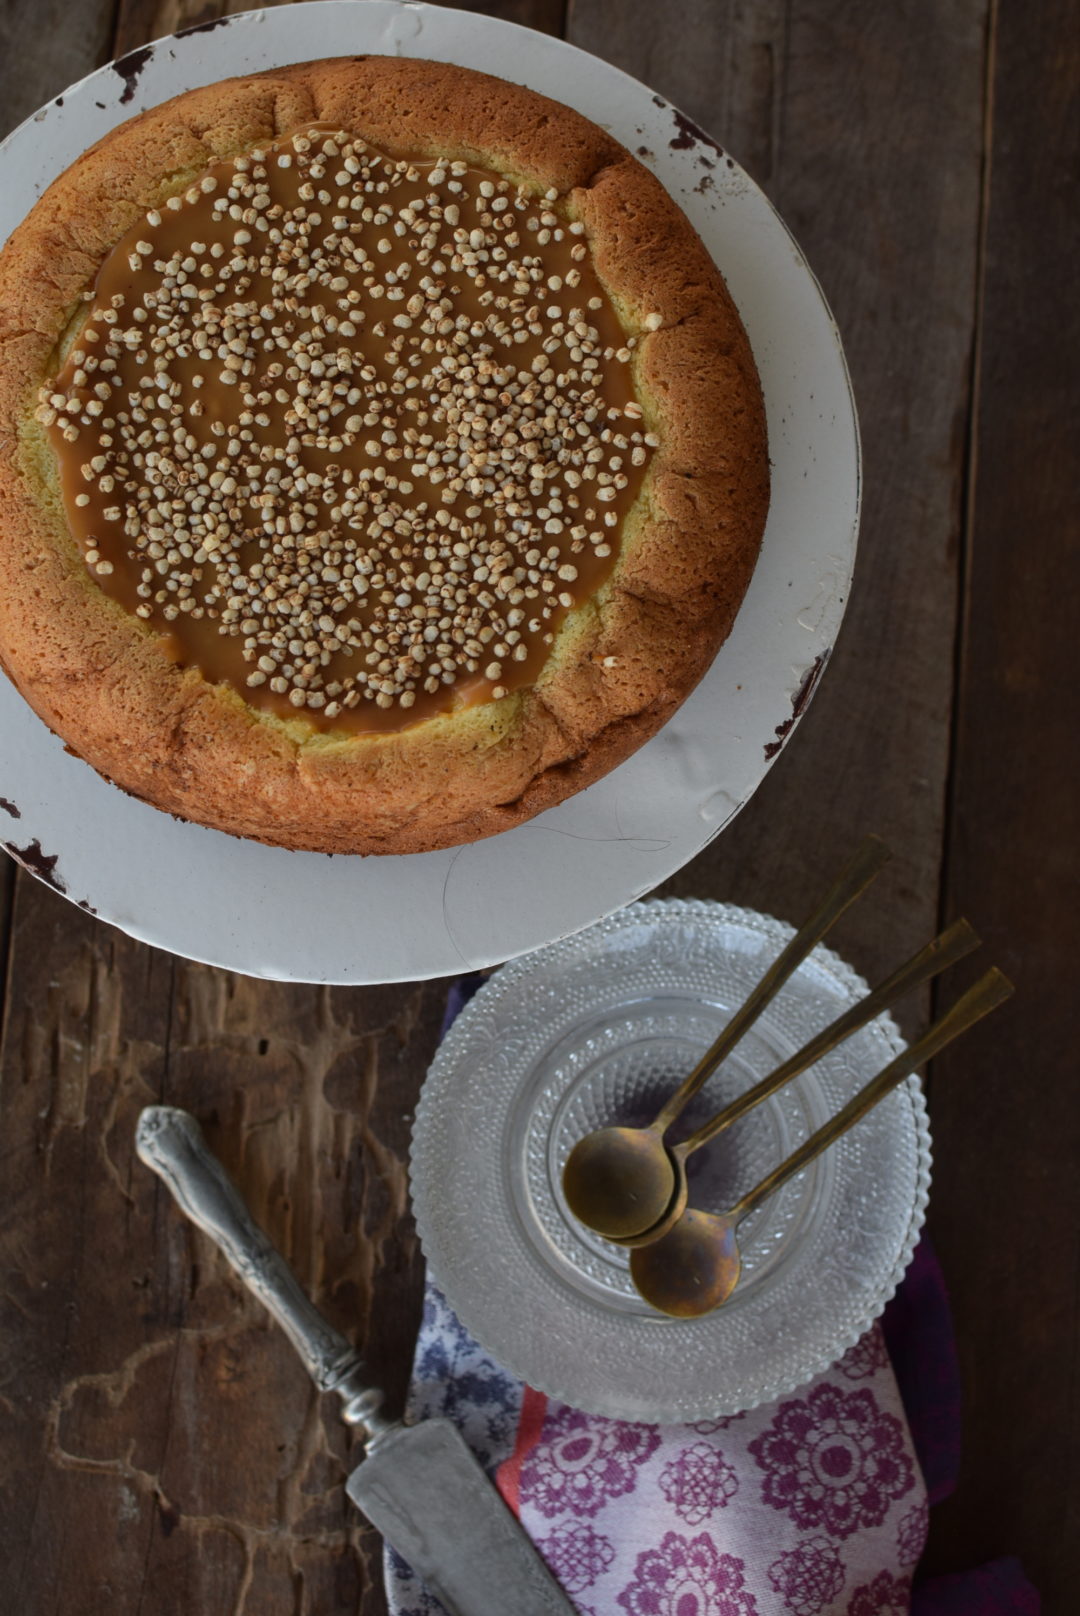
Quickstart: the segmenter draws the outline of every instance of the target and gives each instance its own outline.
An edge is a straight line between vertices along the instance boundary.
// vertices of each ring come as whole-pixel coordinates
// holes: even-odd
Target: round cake
[[[366,56],[309,63],[191,91],[117,128],[53,183],[0,255],[0,661],[23,695],[70,748],[122,788],[184,818],[269,843],[331,852],[408,853],[461,843],[511,827],[596,780],[656,732],[702,676],[731,628],[758,553],[769,498],[762,394],[746,336],[722,280],[685,216],[637,159],[580,114],[511,83],[445,64]]]

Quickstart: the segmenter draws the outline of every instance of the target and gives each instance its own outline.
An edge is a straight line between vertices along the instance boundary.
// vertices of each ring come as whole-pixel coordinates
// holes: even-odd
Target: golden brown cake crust
[[[160,808],[220,829],[280,845],[333,852],[404,853],[458,844],[512,827],[601,777],[656,731],[697,683],[730,630],[757,558],[769,496],[763,405],[749,345],[722,281],[689,223],[656,180],[613,139],[578,113],[523,88],[461,67],[368,56],[307,63],[190,92],[126,123],[78,160],[46,193],[0,255],[0,661],[38,715],[98,771]],[[256,713],[232,690],[170,662],[152,633],[93,582],[66,525],[50,450],[33,412],[71,317],[110,250],[143,212],[180,190],[211,163],[312,123],[341,127],[391,153],[459,157],[557,192],[586,229],[595,264],[628,329],[642,332],[634,381],[660,444],[629,520],[616,570],[595,596],[570,614],[535,687],[391,734],[333,735]],[[659,329],[641,330],[646,312],[661,316]]]

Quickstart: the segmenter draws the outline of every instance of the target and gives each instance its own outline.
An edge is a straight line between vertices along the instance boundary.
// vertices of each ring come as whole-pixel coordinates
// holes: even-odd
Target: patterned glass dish
[[[648,1122],[791,937],[793,928],[766,916],[713,902],[672,900],[637,903],[579,934],[503,967],[462,1011],[436,1056],[419,1101],[412,1148],[412,1190],[420,1238],[434,1277],[463,1322],[500,1363],[538,1390],[593,1413],[640,1421],[690,1421],[736,1413],[782,1396],[834,1363],[878,1317],[908,1265],[926,1210],[930,1163],[929,1131],[920,1083],[912,1076],[860,1124],[742,1224],[743,1274],[731,1301],[708,1317],[684,1321],[662,1317],[637,1297],[629,1278],[627,1253],[578,1224],[561,1195],[561,1170],[575,1141],[598,1125]],[[690,1204],[709,1210],[727,1208],[905,1046],[893,1020],[883,1015],[690,1160]],[[779,1063],[868,990],[865,983],[831,951],[819,945],[683,1115],[670,1137],[681,1137]]]

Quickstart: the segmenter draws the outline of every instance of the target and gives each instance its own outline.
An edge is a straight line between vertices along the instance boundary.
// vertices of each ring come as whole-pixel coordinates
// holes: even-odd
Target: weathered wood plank
[[[7,982],[11,940],[12,916],[16,878],[16,867],[12,861],[5,859],[0,869],[0,1036],[1,1038],[7,1001]]]
[[[837,943],[860,969],[874,974],[931,935],[936,923],[950,728],[963,451],[972,337],[981,149],[984,0],[853,8],[839,0],[753,5],[691,0],[674,13],[643,0],[573,0],[568,31],[573,42],[606,55],[683,108],[749,168],[782,212],[823,285],[843,335],[861,421],[865,463],[865,503],[855,586],[838,644],[809,711],[751,804],[717,842],[668,884],[668,892],[728,898],[796,919],[822,878],[866,830],[876,830],[895,848],[896,863],[836,932]]]
[[[1013,4],[997,7],[974,481],[965,567],[967,581],[948,866],[948,902],[981,915],[990,950],[1016,982],[1016,999],[959,1052],[942,1057],[932,1088],[936,1167],[931,1223],[951,1285],[967,1402],[961,1487],[934,1524],[930,1561],[943,1568],[1008,1552],[1020,1554],[1050,1613],[1074,1608],[1080,1517],[1080,1415],[1075,1394],[1080,1357],[1080,1089],[1076,1081],[1075,964],[1080,954],[1080,762],[1076,718],[1076,595],[1080,540],[1074,483],[1080,452],[1075,393],[1080,327],[1074,288],[1080,237],[1069,184],[1080,154],[1074,107],[1080,72],[1080,19],[1075,5],[1057,3],[1031,11]]]
[[[252,9],[248,0],[119,0],[114,54],[121,55],[153,39],[210,21],[217,17]],[[459,9],[469,10],[550,33],[559,33],[562,25],[566,0],[481,0],[481,3],[459,5]],[[449,4],[451,0],[430,0],[435,4]],[[271,6],[288,0],[267,0]]]
[[[0,128],[4,135],[47,100],[109,59],[115,0],[81,0],[75,7],[64,0],[41,0],[29,5],[26,0],[0,0]]]
[[[132,1156],[133,1129],[140,1106],[162,1097],[196,1112],[263,1223],[327,1314],[367,1351],[373,1375],[395,1403],[403,1395],[418,1319],[421,1263],[408,1214],[404,1163],[412,1106],[436,1038],[443,986],[326,990],[265,984],[182,962],[132,942],[26,882],[16,912],[11,1003],[0,1073],[4,1103],[6,1210],[0,1230],[5,1366],[0,1392],[0,1448],[22,1460],[0,1466],[0,1565],[21,1609],[126,1616],[144,1606],[164,1615],[282,1608],[300,1579],[315,1607],[379,1610],[382,1591],[364,1567],[374,1543],[343,1497],[349,1442],[330,1403],[317,1398],[288,1347],[205,1241],[190,1231],[154,1178]]]

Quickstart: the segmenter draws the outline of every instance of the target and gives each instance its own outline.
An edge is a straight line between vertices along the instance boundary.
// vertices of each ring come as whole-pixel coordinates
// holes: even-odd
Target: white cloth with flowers
[[[927,1495],[881,1331],[876,1326],[827,1373],[776,1403],[735,1416],[684,1426],[639,1425],[585,1414],[524,1387],[495,1364],[467,1332],[429,1281],[410,1397],[410,1419],[442,1414],[456,1421],[582,1616],[909,1616],[912,1574],[927,1536]],[[392,1616],[442,1616],[442,1608],[390,1550],[385,1563]],[[513,1592],[507,1589],[506,1616],[513,1616]]]

